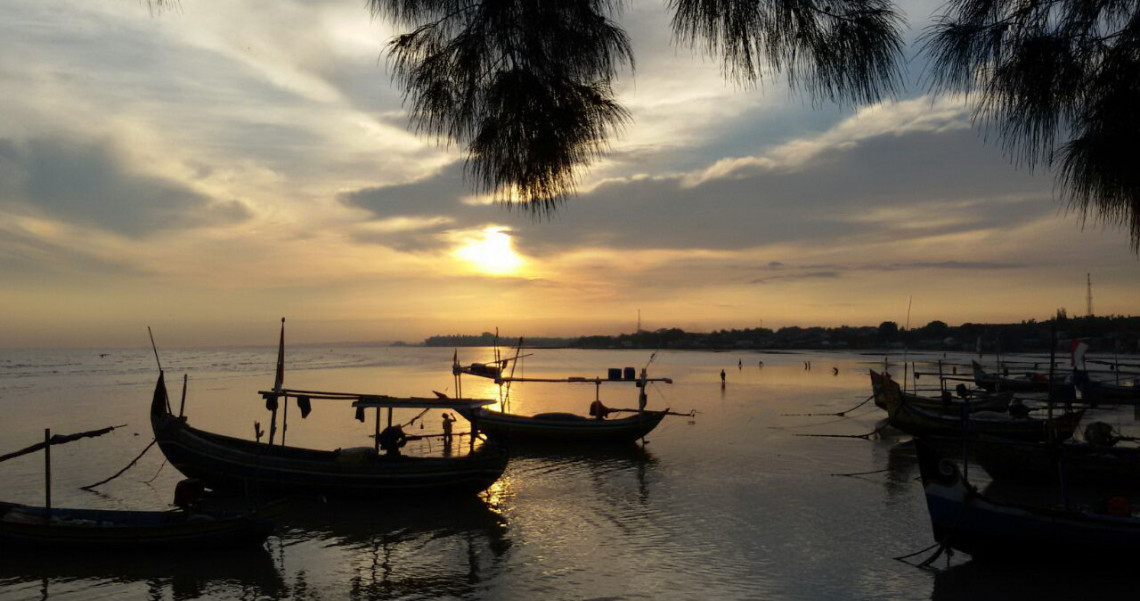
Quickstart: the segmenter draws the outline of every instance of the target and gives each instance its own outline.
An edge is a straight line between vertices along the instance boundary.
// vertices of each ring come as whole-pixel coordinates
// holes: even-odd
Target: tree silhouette
[[[615,100],[612,85],[620,70],[635,67],[629,39],[616,21],[622,0],[367,0],[372,13],[411,29],[393,39],[388,47],[396,79],[402,84],[415,130],[465,147],[467,174],[478,189],[541,214],[551,210],[574,191],[574,174],[604,152],[609,137],[629,120],[629,113]],[[962,94],[973,99],[976,122],[995,133],[1016,165],[1054,168],[1058,190],[1072,211],[1129,230],[1132,251],[1140,254],[1140,160],[1134,146],[1140,138],[1140,3],[1136,0],[951,0],[923,36],[923,49],[932,59],[930,85],[932,92]],[[818,100],[855,104],[875,102],[899,88],[903,20],[892,0],[667,0],[677,40],[721,57],[727,77],[745,85],[757,85],[767,75],[784,74],[792,88]],[[152,9],[177,5],[178,0],[147,0]]]
[[[1134,0],[953,0],[926,33],[924,47],[933,57],[932,90],[973,95],[976,118],[984,127],[995,130],[1005,149],[1014,160],[1031,168],[1041,163],[1056,169],[1058,189],[1071,209],[1109,224],[1128,228],[1133,252],[1140,252],[1140,156],[1134,148],[1140,136],[1140,4]]]
[[[468,175],[480,190],[541,213],[550,210],[572,193],[575,172],[603,153],[609,136],[630,117],[614,98],[612,84],[621,69],[635,65],[627,35],[616,21],[620,0],[369,0],[372,12],[411,30],[393,39],[388,49],[396,78],[403,87],[415,130],[466,147]],[[727,76],[745,84],[757,84],[766,74],[783,73],[793,87],[817,99],[855,103],[874,102],[898,85],[902,19],[888,0],[669,0],[674,13],[672,26],[679,40],[721,56]]]

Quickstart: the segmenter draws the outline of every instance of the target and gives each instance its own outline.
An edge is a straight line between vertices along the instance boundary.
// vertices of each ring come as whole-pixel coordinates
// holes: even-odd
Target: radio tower
[[[1087,273],[1087,316],[1092,317],[1093,315],[1093,298],[1091,288],[1091,274]]]

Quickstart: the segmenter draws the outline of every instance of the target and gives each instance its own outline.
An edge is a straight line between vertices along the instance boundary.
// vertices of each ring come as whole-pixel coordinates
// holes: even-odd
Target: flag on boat
[[[1084,364],[1084,357],[1089,347],[1087,343],[1082,340],[1077,339],[1072,341],[1071,350],[1071,354],[1072,366],[1074,369]]]
[[[277,361],[274,390],[280,391],[283,385],[284,369],[284,329],[285,319],[283,316],[280,336],[279,351]]]

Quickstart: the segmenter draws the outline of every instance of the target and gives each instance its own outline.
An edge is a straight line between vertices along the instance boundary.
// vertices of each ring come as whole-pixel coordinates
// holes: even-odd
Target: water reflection
[[[915,480],[918,474],[918,466],[917,457],[912,440],[892,444],[887,452],[887,476],[884,481],[884,485],[890,498],[895,499],[909,498],[913,493],[916,485]]]
[[[630,474],[636,483],[638,501],[643,505],[648,503],[650,488],[648,481],[648,474],[658,462],[657,458],[642,445],[637,443],[612,445],[587,446],[573,445],[532,445],[516,447],[512,452],[512,465],[519,468],[517,472],[520,476],[527,474],[543,477],[564,475],[571,478],[586,478],[591,484],[593,489],[603,494],[617,487],[624,488],[628,480],[623,475]]]
[[[1135,584],[1125,571],[1083,566],[1078,569],[1058,568],[1056,564],[1048,567],[1032,564],[994,565],[971,561],[936,572],[931,601],[1004,601],[1030,596],[1036,601],[1066,601],[1096,596],[1106,598],[1132,598],[1135,593]]]
[[[335,571],[344,578],[348,598],[356,600],[387,599],[398,597],[470,597],[480,584],[497,576],[511,547],[506,518],[482,497],[468,497],[413,504],[380,505],[363,501],[304,501],[293,503],[286,518],[287,528],[280,536],[282,561],[291,556],[314,558],[335,551]],[[302,588],[304,572],[298,572],[296,589]],[[304,598],[298,591],[294,598]]]
[[[242,550],[202,553],[160,553],[118,554],[35,552],[16,553],[11,549],[6,549],[0,561],[0,587],[7,589],[37,589],[35,597],[41,599],[60,598],[94,586],[145,584],[149,596],[166,597],[162,592],[169,589],[171,598],[177,600],[198,598],[215,589],[239,590],[251,597],[281,599],[287,592],[285,582],[274,565],[272,556],[263,546]]]

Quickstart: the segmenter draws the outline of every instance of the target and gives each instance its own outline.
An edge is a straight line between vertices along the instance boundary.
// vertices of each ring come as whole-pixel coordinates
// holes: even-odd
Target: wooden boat
[[[1064,482],[1129,487],[1140,490],[1140,448],[1134,447],[1097,445],[1087,442],[1071,440],[1057,443],[1022,441],[981,437],[970,440],[971,456],[994,480]]]
[[[457,354],[453,358],[453,372],[457,392],[462,390],[461,376],[468,375],[492,379],[502,387],[517,382],[591,384],[595,385],[595,400],[591,407],[592,417],[560,412],[524,415],[478,407],[456,410],[472,423],[472,427],[492,440],[528,443],[568,443],[588,445],[630,443],[647,435],[668,415],[694,415],[677,413],[669,410],[649,410],[645,408],[647,400],[646,387],[653,382],[673,383],[670,378],[649,378],[644,368],[638,377],[633,368],[612,369],[608,378],[593,377],[543,378],[513,377],[513,366],[520,356],[522,340],[514,358],[501,359],[491,363],[474,363],[464,367],[459,364]],[[601,404],[599,397],[602,384],[623,383],[636,385],[639,390],[638,409],[610,409]],[[631,414],[627,416],[607,419],[607,414],[617,412]],[[512,364],[511,375],[504,374],[503,370],[506,364]],[[502,406],[509,407],[509,389]]]
[[[900,394],[911,405],[931,412],[960,416],[963,409],[967,409],[971,412],[985,411],[1006,412],[1013,397],[1012,393],[986,393],[972,395],[967,401],[959,397],[953,397],[948,394],[939,398],[919,395],[900,390]],[[886,411],[887,407],[882,381],[885,376],[872,370],[870,371],[875,405]]]
[[[379,435],[375,446],[331,451],[284,446],[247,440],[202,431],[189,426],[185,418],[175,416],[170,411],[164,379],[160,373],[151,406],[151,424],[159,446],[171,464],[188,477],[200,479],[211,488],[239,492],[246,491],[377,497],[387,501],[396,501],[412,496],[432,495],[473,494],[484,490],[501,476],[508,459],[505,449],[494,445],[483,445],[462,456],[446,457],[425,457],[379,453]],[[276,389],[262,392],[263,397],[278,399],[298,398],[351,400],[358,409],[376,408],[376,432],[380,435],[380,410],[396,408],[434,408],[458,411],[488,404],[492,401],[408,398]]]
[[[989,391],[1024,392],[1050,393],[1056,401],[1071,401],[1075,399],[1075,390],[1072,382],[1067,382],[1064,375],[1054,375],[1051,381],[1048,373],[1031,373],[1021,377],[1012,377],[996,374],[987,373],[981,364],[976,361],[971,361],[975,385],[983,389]]]
[[[1140,384],[1134,383],[1117,383],[1091,379],[1086,371],[1079,371],[1074,373],[1074,384],[1081,393],[1082,402],[1092,405],[1140,405]]]
[[[637,440],[645,436],[661,422],[668,412],[644,410],[625,417],[601,420],[568,413],[545,413],[528,416],[506,413],[480,408],[457,411],[470,421],[476,429],[492,440],[501,440],[517,442],[569,442],[619,444]]]
[[[18,548],[84,549],[94,551],[159,551],[201,548],[227,548],[237,545],[262,543],[272,531],[277,511],[273,510],[251,511],[133,511],[36,507],[0,502],[0,539],[7,549]]]
[[[915,436],[961,436],[966,429],[970,435],[985,435],[1022,440],[1063,440],[1071,437],[1083,414],[1083,410],[1063,414],[1050,420],[1025,417],[1013,417],[1007,414],[992,412],[971,413],[965,426],[961,417],[928,411],[908,403],[901,393],[900,386],[884,373],[879,381],[881,393],[887,406],[889,422],[892,426]]]
[[[204,510],[199,503],[204,490],[200,482],[180,481],[175,496],[179,511],[141,511],[82,509],[53,507],[51,500],[51,447],[87,438],[99,437],[122,426],[115,426],[75,434],[52,436],[50,430],[45,430],[43,442],[0,456],[3,461],[42,450],[45,458],[45,505],[37,507],[0,501],[0,553],[30,549],[105,551],[144,551],[148,552],[197,548],[227,548],[241,544],[261,543],[269,535],[282,508],[281,503],[272,503],[255,510]]]
[[[927,506],[935,539],[943,545],[969,554],[976,559],[1014,560],[1032,558],[1061,562],[1088,561],[1100,562],[1116,558],[1130,562],[1140,547],[1140,519],[1133,517],[1125,506],[1112,514],[1074,509],[1055,508],[1000,502],[986,497],[967,482],[956,464],[943,460],[935,448],[919,438],[916,446]]]

